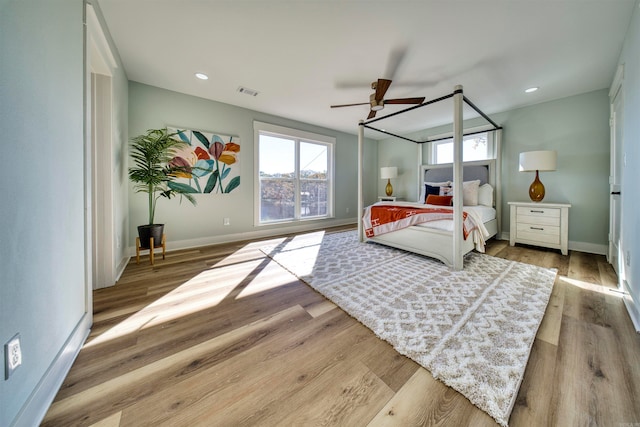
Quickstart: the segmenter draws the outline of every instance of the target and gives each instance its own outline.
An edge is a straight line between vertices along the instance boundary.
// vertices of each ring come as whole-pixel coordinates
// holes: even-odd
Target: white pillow
[[[480,180],[471,181],[463,182],[463,206],[478,206],[478,193],[480,182]],[[451,187],[446,191],[441,191],[441,195],[454,195],[453,187]]]
[[[487,183],[479,187],[478,192],[478,204],[486,206],[493,207],[494,203],[494,191],[491,185]]]
[[[463,205],[468,206],[478,206],[478,193],[480,182],[480,180],[474,180],[476,181],[463,182]]]

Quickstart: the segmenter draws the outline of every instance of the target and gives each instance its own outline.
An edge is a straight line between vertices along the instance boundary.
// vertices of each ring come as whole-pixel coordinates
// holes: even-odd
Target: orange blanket
[[[436,207],[421,208],[388,204],[376,204],[366,208],[362,219],[365,233],[367,237],[371,237],[426,222],[446,219],[453,220],[453,209],[445,207]],[[471,231],[477,227],[472,217],[463,212],[463,233],[465,241]]]

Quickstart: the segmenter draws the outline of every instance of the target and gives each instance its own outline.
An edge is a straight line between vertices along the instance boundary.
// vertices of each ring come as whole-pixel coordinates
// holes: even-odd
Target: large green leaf
[[[173,182],[169,182],[168,184],[169,188],[170,188],[175,191],[181,193],[199,193],[196,189],[188,185],[183,183]]]
[[[230,193],[233,189],[237,188],[240,184],[240,176],[236,176],[231,180],[226,188],[225,192],[228,193]]]
[[[217,170],[213,172],[209,178],[205,187],[203,193],[211,193],[214,189],[216,185],[218,178],[218,172]]]
[[[207,149],[208,150],[210,146],[210,142],[208,140],[201,132],[197,131],[192,131],[193,133],[197,138]]]

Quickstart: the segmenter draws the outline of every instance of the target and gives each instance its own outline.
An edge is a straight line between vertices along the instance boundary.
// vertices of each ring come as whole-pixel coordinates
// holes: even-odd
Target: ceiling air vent
[[[240,86],[237,90],[240,94],[241,93],[252,96],[257,96],[259,92],[255,90]]]

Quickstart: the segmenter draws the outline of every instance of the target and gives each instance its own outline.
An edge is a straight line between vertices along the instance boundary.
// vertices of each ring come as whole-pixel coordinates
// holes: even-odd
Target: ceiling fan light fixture
[[[384,104],[383,100],[378,101],[375,97],[376,93],[374,93],[370,95],[370,107],[371,111],[378,111],[383,109],[384,108]]]

